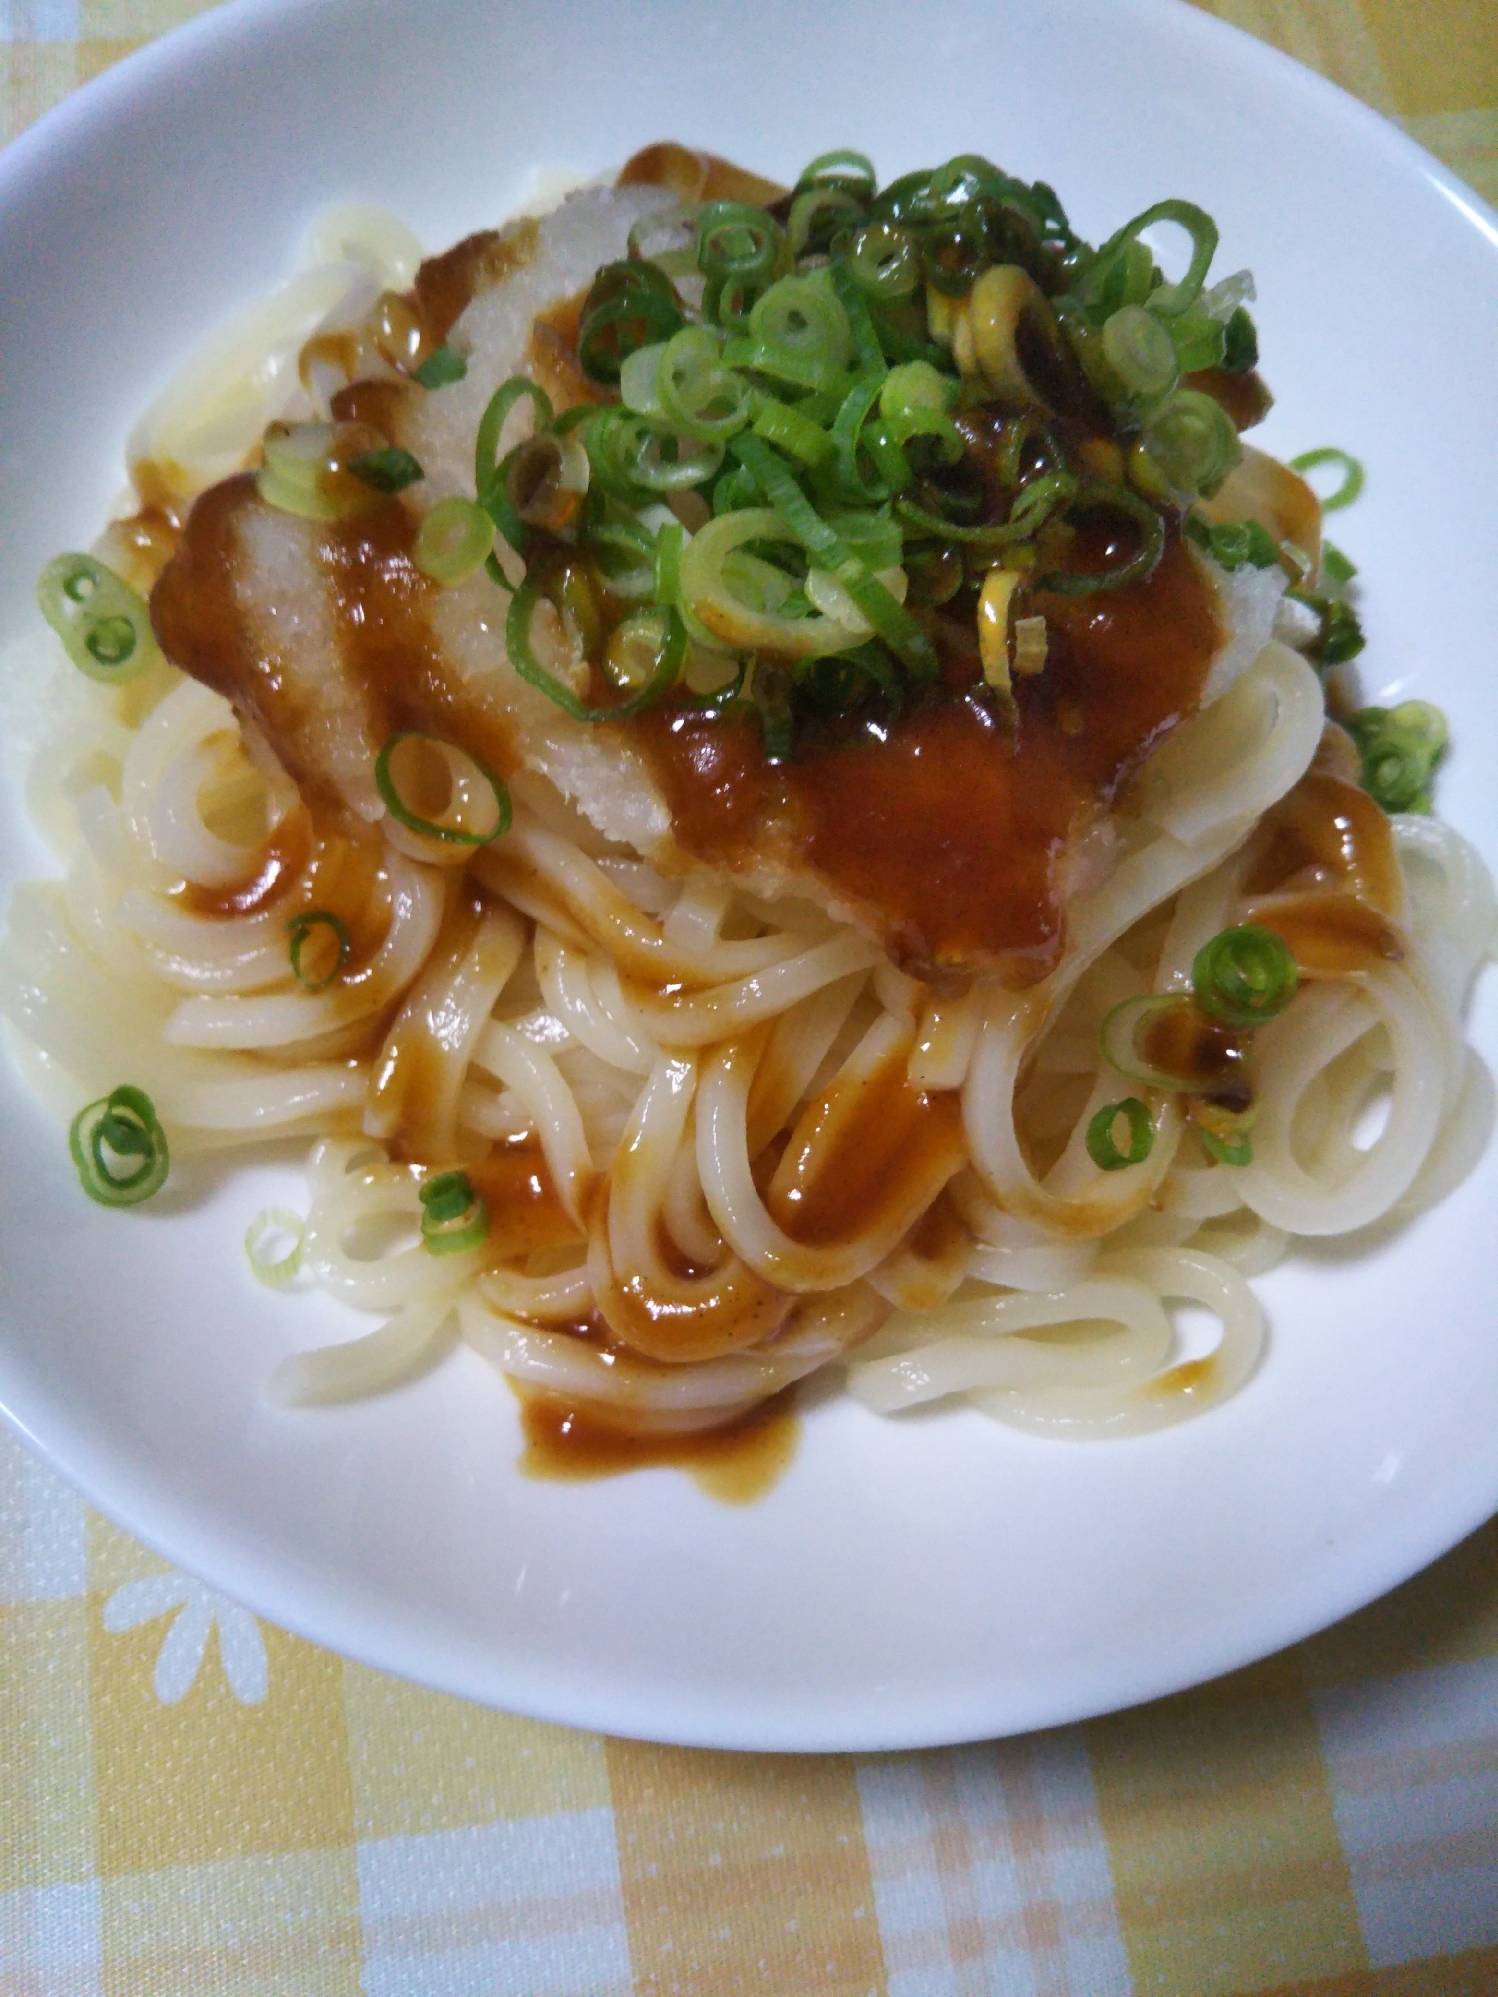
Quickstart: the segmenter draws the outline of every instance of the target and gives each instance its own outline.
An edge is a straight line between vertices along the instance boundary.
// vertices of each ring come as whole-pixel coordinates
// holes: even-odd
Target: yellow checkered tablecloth
[[[1298,1648],[1201,1690],[1090,1724],[1010,1743],[882,1758],[756,1758],[663,1749],[566,1732],[468,1706],[353,1665],[282,1634],[168,1568],[101,1519],[8,1437],[0,1437],[0,1997],[472,1997],[650,1993],[926,1997],[1498,1997],[1498,1521],[1392,1597]],[[1498,11],[1484,0],[1214,0],[1212,11],[1304,60],[1398,121],[1488,197],[1498,202]],[[0,0],[1,140],[148,37],[203,9],[200,0]]]

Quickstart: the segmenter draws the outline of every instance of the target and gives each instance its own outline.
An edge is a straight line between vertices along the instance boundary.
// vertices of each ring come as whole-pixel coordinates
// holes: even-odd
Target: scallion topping
[[[70,1127],[69,1148],[85,1193],[102,1206],[121,1207],[142,1203],[160,1189],[169,1173],[169,1147],[150,1097],[131,1085],[123,1085],[81,1110]]]
[[[510,829],[511,805],[507,788],[498,776],[463,750],[417,730],[395,734],[380,751],[374,766],[375,786],[391,817],[412,833],[456,846],[476,847],[490,843]]]
[[[1342,472],[1341,482],[1332,493],[1320,500],[1323,514],[1349,505],[1359,497],[1365,484],[1365,472],[1360,462],[1348,453],[1336,447],[1322,447],[1304,453],[1289,461],[1289,469],[1303,475],[1324,466],[1335,466]]]
[[[325,910],[307,910],[288,920],[290,966],[293,974],[306,991],[314,993],[324,990],[337,980],[350,953],[351,943],[347,926],[337,915]]]
[[[489,1231],[489,1214],[487,1206],[475,1193],[467,1172],[449,1171],[425,1180],[418,1189],[422,1208],[421,1235],[424,1246],[431,1254],[443,1256],[463,1253],[479,1245]]]
[[[292,1210],[269,1206],[254,1217],[246,1231],[244,1245],[251,1272],[259,1282],[272,1289],[283,1289],[292,1282],[302,1267],[306,1227],[304,1220]]]
[[[1185,516],[1183,531],[1223,569],[1233,572],[1247,564],[1263,570],[1276,566],[1280,558],[1279,549],[1270,533],[1256,519],[1214,524],[1208,523],[1194,509]]]
[[[590,704],[539,659],[534,648],[532,627],[536,613],[545,597],[539,586],[527,579],[511,600],[506,623],[506,648],[515,671],[576,720],[587,722],[624,721],[656,704],[675,682],[685,653],[686,632],[680,617],[673,608],[658,612],[655,622],[656,646],[653,666],[644,672],[638,692],[620,702],[598,706]],[[641,625],[633,635],[639,641],[644,629]]]
[[[1192,985],[1198,1003],[1209,1016],[1228,1025],[1243,1027],[1259,1025],[1276,1016],[1292,1001],[1300,978],[1293,953],[1280,937],[1259,925],[1243,924],[1222,931],[1199,949],[1192,965]]]
[[[630,258],[604,265],[595,276],[584,306],[579,328],[578,357],[584,372],[594,381],[607,385],[619,384],[623,365],[637,352],[670,339],[685,323],[681,304],[669,279],[652,261]]]
[[[1427,703],[1414,699],[1390,709],[1371,707],[1356,712],[1344,723],[1357,746],[1362,760],[1362,787],[1388,812],[1431,812],[1433,775],[1448,742],[1448,727],[1442,711]]]
[[[423,518],[413,545],[413,559],[419,570],[444,586],[456,585],[481,569],[495,547],[495,523],[488,511],[477,503],[457,495],[438,501]]]
[[[414,379],[427,390],[436,390],[464,379],[467,372],[467,359],[463,354],[445,345],[438,348],[421,362],[414,371]]]
[[[1117,1171],[1144,1163],[1153,1149],[1154,1131],[1148,1109],[1139,1098],[1131,1096],[1104,1106],[1089,1120],[1085,1136],[1086,1148],[1093,1162],[1103,1171]],[[1119,1148],[1116,1133],[1120,1118],[1126,1127],[1126,1149]]]
[[[396,494],[425,477],[421,465],[410,452],[399,446],[389,446],[362,453],[349,461],[346,470],[373,490],[386,494]]]
[[[115,572],[89,554],[69,553],[56,556],[43,570],[37,584],[37,605],[61,639],[73,663],[87,676],[103,684],[121,684],[135,678],[160,656],[152,631],[146,603]]]

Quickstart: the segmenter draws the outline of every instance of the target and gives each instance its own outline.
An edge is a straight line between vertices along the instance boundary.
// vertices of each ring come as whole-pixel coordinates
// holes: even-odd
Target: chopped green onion
[[[1102,350],[1107,360],[1130,395],[1151,397],[1164,395],[1175,386],[1181,366],[1171,332],[1157,314],[1139,305],[1123,305],[1109,317],[1102,328]]]
[[[606,493],[630,502],[702,484],[716,473],[723,460],[722,443],[681,436],[672,431],[663,432],[648,419],[620,406],[596,410],[583,435],[593,475]]]
[[[823,428],[803,415],[793,405],[766,398],[754,420],[754,432],[813,470],[830,460],[836,451],[833,440]]]
[[[594,277],[581,317],[577,352],[580,365],[590,379],[609,386],[620,382],[622,367],[636,351],[668,341],[684,324],[681,302],[667,275],[653,262],[634,258],[605,264]]]
[[[722,365],[720,340],[704,327],[689,327],[674,335],[661,353],[655,382],[662,413],[672,429],[701,442],[722,443],[748,423],[752,407],[751,388],[741,375]]]
[[[749,316],[749,337],[763,346],[793,355],[805,366],[832,379],[845,371],[854,351],[854,338],[849,317],[824,273],[813,275],[792,275],[780,278],[757,300]]]
[[[1243,1167],[1252,1163],[1252,1147],[1250,1138],[1245,1134],[1236,1138],[1225,1140],[1198,1122],[1196,1126],[1200,1141],[1210,1156],[1219,1163],[1232,1167]]]
[[[884,305],[912,296],[922,283],[923,268],[919,243],[909,230],[889,221],[874,221],[857,230],[841,249],[842,266],[858,289]]]
[[[940,667],[929,637],[806,499],[787,466],[761,438],[742,434],[733,440],[732,449],[791,533],[817,563],[836,578],[877,635],[883,638],[916,678],[934,680]]]
[[[833,187],[844,189],[857,198],[867,200],[873,198],[877,185],[876,171],[870,159],[860,151],[843,148],[818,155],[804,168],[796,183],[796,192],[800,193],[810,188]]]
[[[73,663],[89,677],[104,684],[120,684],[135,678],[159,657],[145,601],[112,570],[87,553],[69,553],[56,556],[43,570],[37,582],[37,607],[60,637]]]
[[[1245,924],[1227,928],[1201,947],[1192,964],[1192,984],[1198,1004],[1212,1018],[1232,1026],[1246,1027],[1261,1024],[1283,1011],[1298,990],[1299,974],[1293,953],[1279,936],[1259,925]]]
[[[1125,1000],[1110,1009],[1099,1028],[1099,1045],[1104,1057],[1115,1070],[1132,1081],[1168,1090],[1182,1090],[1193,1086],[1191,1079],[1156,1066],[1141,1053],[1139,1043],[1142,1032],[1161,1019],[1174,1015],[1199,1017],[1192,999],[1183,993],[1168,993]]]
[[[1232,421],[1216,398],[1197,390],[1177,389],[1148,419],[1142,429],[1142,440],[1153,461],[1177,489],[1210,498],[1242,457],[1242,446]]]
[[[833,185],[809,187],[795,195],[786,224],[790,253],[793,259],[825,253],[833,240],[840,232],[862,221],[865,212],[857,200],[843,188]]]
[[[1087,281],[1095,290],[1133,249],[1146,249],[1137,239],[1145,230],[1161,222],[1173,222],[1188,232],[1192,246],[1188,270],[1177,283],[1159,285],[1148,292],[1149,309],[1163,317],[1172,317],[1184,312],[1200,293],[1218,243],[1218,230],[1212,218],[1194,204],[1172,199],[1159,202],[1124,225],[1098,251],[1087,272]]]
[[[246,1231],[244,1245],[251,1271],[258,1281],[272,1289],[281,1289],[290,1284],[302,1267],[305,1242],[306,1224],[301,1217],[289,1209],[270,1206],[257,1214]]]
[[[1361,462],[1337,447],[1322,447],[1307,452],[1289,461],[1289,469],[1301,475],[1321,467],[1330,465],[1340,468],[1343,482],[1328,496],[1320,499],[1322,514],[1347,506],[1357,499],[1364,487],[1365,473]]]
[[[1321,549],[1320,580],[1322,591],[1329,596],[1337,595],[1358,573],[1356,565],[1338,548],[1328,541],[1323,541]]]
[[[1306,656],[1323,671],[1347,662],[1362,652],[1366,642],[1359,620],[1351,605],[1340,597],[1302,588],[1287,590],[1287,599],[1301,604],[1313,612],[1318,619],[1318,632],[1312,643],[1305,648]]]
[[[1165,322],[1178,369],[1184,374],[1221,366],[1226,344],[1224,326],[1206,310],[1202,300],[1198,300],[1179,316]]]
[[[85,1193],[102,1206],[120,1207],[138,1204],[158,1191],[170,1172],[168,1143],[150,1098],[143,1091],[124,1084],[80,1111],[70,1127],[69,1149]]]
[[[419,1188],[419,1198],[423,1208],[420,1236],[429,1253],[442,1256],[462,1253],[479,1245],[489,1232],[489,1215],[487,1206],[474,1192],[469,1176],[463,1171],[450,1171],[426,1180]]]
[[[385,494],[396,494],[425,477],[419,461],[408,451],[398,446],[389,446],[363,453],[349,461],[346,470],[372,489]]]
[[[1139,1165],[1147,1160],[1153,1148],[1154,1132],[1150,1115],[1144,1103],[1136,1097],[1128,1097],[1104,1106],[1089,1120],[1085,1136],[1086,1148],[1093,1162],[1102,1170],[1111,1172]],[[1120,1116],[1125,1120],[1128,1132],[1127,1150],[1120,1150],[1115,1138],[1116,1123]]]
[[[681,618],[674,607],[665,611],[654,666],[637,693],[625,701],[596,707],[584,701],[536,656],[531,637],[533,618],[543,599],[542,589],[528,578],[511,600],[506,625],[506,649],[515,671],[575,719],[586,722],[624,721],[656,704],[673,685],[684,659],[687,633]]]
[[[414,372],[414,379],[427,390],[436,390],[464,379],[467,372],[467,359],[463,354],[445,345],[438,348],[417,366]]]
[[[1124,486],[1103,481],[1081,483],[1067,503],[1066,511],[1113,510],[1129,515],[1141,528],[1141,544],[1137,554],[1114,569],[1094,572],[1048,572],[1036,579],[1033,588],[1063,595],[1082,595],[1117,588],[1151,575],[1164,549],[1165,527],[1161,515],[1154,507]]]
[[[466,752],[421,731],[404,731],[392,736],[378,753],[373,776],[379,794],[391,816],[408,831],[452,845],[468,847],[487,845],[504,834],[512,821],[509,792],[499,777]],[[451,814],[477,809],[485,788],[489,794],[493,823],[489,828],[472,832]],[[445,796],[439,795],[443,786],[430,784],[430,766],[424,772],[419,761],[422,746],[439,754],[445,764]],[[411,787],[427,779],[424,789],[433,794],[408,799],[402,795],[401,776]]]
[[[709,203],[697,218],[695,242],[697,264],[707,280],[703,298],[703,311],[709,321],[736,328],[743,327],[754,304],[781,272],[789,255],[783,232],[766,211],[741,202],[722,200]]]
[[[551,427],[554,417],[553,405],[544,390],[525,376],[511,377],[497,389],[486,408],[478,428],[475,445],[475,488],[479,503],[489,511],[504,532],[507,524],[496,514],[496,505],[506,505],[498,460],[498,446],[505,421],[521,397],[529,397],[534,404],[536,431]]]
[[[1368,707],[1353,714],[1345,724],[1359,750],[1363,767],[1362,786],[1386,811],[1428,813],[1432,808],[1432,779],[1437,765],[1446,748],[1449,730],[1443,712],[1423,701],[1407,701],[1391,709]]]
[[[1222,366],[1225,371],[1240,375],[1250,373],[1258,365],[1259,353],[1256,328],[1252,317],[1243,306],[1238,306],[1227,320],[1224,331]]]
[[[488,511],[476,502],[453,495],[437,502],[425,515],[416,536],[412,554],[416,565],[422,572],[445,586],[460,583],[480,569],[494,549],[495,523]]]
[[[347,926],[336,914],[321,910],[308,910],[288,920],[290,966],[296,979],[310,993],[321,992],[337,980],[350,953],[351,943]],[[334,954],[331,966],[320,976],[310,972],[304,963],[304,951],[308,941],[316,932],[324,932],[318,937],[317,950],[326,959],[328,937],[332,939]]]
[[[1278,547],[1269,532],[1256,520],[1210,524],[1193,509],[1183,520],[1183,531],[1221,567],[1232,573],[1247,564],[1263,570],[1276,566],[1280,559]]]

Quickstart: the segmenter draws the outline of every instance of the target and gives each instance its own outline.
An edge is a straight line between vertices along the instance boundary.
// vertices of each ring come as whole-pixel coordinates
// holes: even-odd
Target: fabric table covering
[[[867,1997],[1498,1997],[1498,1520],[1386,1600],[1308,1642],[1202,1689],[1084,1725],[997,1744],[876,1757],[757,1757],[661,1748],[566,1731],[463,1704],[342,1660],[262,1623],[134,1544],[7,1435],[0,1436],[0,1997],[669,1997]],[[1498,201],[1498,12],[1483,0],[1218,0],[1211,10],[1313,66],[1400,124],[1491,200]],[[1,141],[142,42],[202,10],[195,0],[0,0]]]

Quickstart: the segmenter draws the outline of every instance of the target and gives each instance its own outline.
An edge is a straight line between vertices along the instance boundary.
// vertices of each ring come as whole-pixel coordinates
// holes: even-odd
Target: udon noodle
[[[329,1294],[383,1322],[347,1342],[284,1359],[271,1390],[292,1405],[370,1394],[405,1379],[452,1329],[526,1392],[637,1435],[721,1427],[803,1377],[841,1361],[853,1395],[880,1414],[955,1396],[1008,1424],[1056,1436],[1134,1435],[1199,1413],[1241,1387],[1260,1359],[1266,1327],[1252,1284],[1300,1238],[1347,1234],[1412,1215],[1444,1196],[1474,1163],[1489,1131],[1491,1088],[1461,1029],[1462,1006],[1494,933],[1487,871],[1459,835],[1423,812],[1387,816],[1360,788],[1360,765],[1303,653],[1271,634],[1284,574],[1216,577],[1234,667],[1150,753],[1070,875],[1063,940],[1044,975],[936,978],[842,901],[732,865],[655,863],[533,762],[509,761],[510,828],[489,844],[447,846],[373,805],[360,822],[293,777],[243,710],[163,658],[119,688],[78,683],[31,777],[30,804],[67,871],[17,891],[0,960],[0,1002],[28,1073],[66,1114],[126,1082],[149,1096],[175,1156],[296,1138],[311,1145],[301,1262]],[[188,501],[252,462],[269,421],[321,421],[347,381],[395,372],[368,349],[381,304],[416,278],[417,249],[388,219],[347,211],[321,227],[303,272],[195,363],[149,414],[131,446],[140,504],[99,542],[99,555],[141,592],[175,551]],[[1245,923],[1282,936],[1300,964],[1298,996],[1251,1035],[1252,1158],[1222,1163],[1181,1090],[1141,1085],[1148,1155],[1121,1167],[1097,1162],[1096,1122],[1130,1088],[1104,1050],[1103,1024],[1124,1001],[1189,992],[1202,946]],[[489,1224],[475,1245],[434,1255],[422,1240],[424,1184],[460,1167]],[[344,928],[336,976],[310,979],[288,960],[288,926],[306,917]],[[1186,1357],[1172,1310],[1201,1306],[1222,1328],[1210,1351]]]

